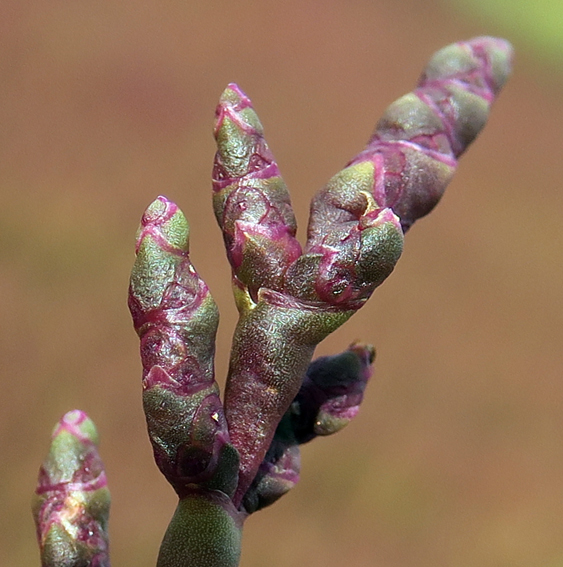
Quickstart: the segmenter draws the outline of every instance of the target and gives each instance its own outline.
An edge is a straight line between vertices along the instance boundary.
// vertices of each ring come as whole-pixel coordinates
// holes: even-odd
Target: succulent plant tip
[[[500,85],[494,90],[497,91],[502,87],[511,70],[514,56],[514,49],[511,43],[507,40],[502,38],[487,36],[481,36],[472,39],[467,42],[471,47],[476,55],[482,59],[491,58],[493,63],[500,64],[505,68],[504,79]]]
[[[189,234],[189,226],[183,214],[175,203],[163,196],[159,196],[149,205],[142,216],[141,221],[136,237],[136,254],[140,253],[143,243],[147,238],[162,250],[175,255],[183,256],[188,252]]]
[[[221,95],[218,104],[217,109],[232,107],[239,111],[245,108],[253,106],[249,98],[236,83],[229,83],[228,85]]]
[[[95,426],[85,413],[79,410],[73,410],[62,417],[53,432],[50,450],[40,470],[32,506],[43,567],[76,567],[81,564],[95,567],[109,567],[107,522],[109,514],[110,498],[105,471],[97,449],[98,437]]]
[[[71,410],[64,415],[59,421],[53,430],[52,435],[53,439],[60,435],[64,430],[79,441],[85,444],[91,443],[97,445],[99,440],[97,431],[93,423],[88,417],[86,413],[80,410]]]
[[[158,225],[163,223],[168,220],[177,212],[178,208],[176,204],[169,200],[164,196],[160,195],[147,207],[141,219],[141,225],[144,227],[150,225]]]
[[[242,110],[246,108],[252,108],[252,104],[250,100],[239,88],[235,83],[230,83],[220,96],[216,109],[215,116],[214,135],[217,136],[224,124],[226,118],[232,121],[241,122],[237,118]]]

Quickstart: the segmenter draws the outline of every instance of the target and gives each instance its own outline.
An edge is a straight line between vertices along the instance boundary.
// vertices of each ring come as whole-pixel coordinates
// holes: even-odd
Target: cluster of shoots
[[[296,223],[288,191],[264,136],[263,127],[248,97],[233,83],[219,97],[214,132],[218,147],[213,168],[213,209],[224,239],[239,318],[234,334],[223,401],[214,376],[215,339],[219,316],[215,301],[189,258],[189,225],[178,206],[161,195],[147,209],[141,219],[129,292],[129,307],[141,345],[143,404],[155,462],[178,496],[178,505],[164,537],[157,562],[158,567],[236,567],[239,562],[243,523],[249,515],[275,502],[297,483],[300,473],[300,445],[341,430],[358,412],[376,355],[372,345],[355,342],[340,354],[311,360],[317,344],[359,310],[392,271],[402,252],[404,235],[416,220],[433,210],[456,169],[457,160],[484,126],[493,100],[509,75],[512,51],[506,40],[480,37],[440,49],[429,62],[414,90],[389,105],[364,150],[313,197],[305,246],[296,239]],[[107,532],[109,497],[94,426],[83,412],[66,413],[54,431],[51,449],[42,467],[33,507],[43,567],[109,567]]]

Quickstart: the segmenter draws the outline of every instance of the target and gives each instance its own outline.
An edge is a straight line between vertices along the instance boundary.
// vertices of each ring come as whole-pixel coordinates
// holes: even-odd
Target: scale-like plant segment
[[[220,399],[213,368],[218,311],[208,289],[189,260],[189,225],[177,205],[159,196],[144,213],[137,239],[137,257],[131,276],[129,305],[141,344],[143,371],[143,403],[156,463],[180,499],[159,553],[158,567],[235,567],[239,561],[242,526],[247,515],[273,503],[299,481],[301,444],[342,429],[357,414],[376,354],[370,345],[355,343],[340,355],[311,360],[316,345],[362,307],[377,286],[389,276],[402,252],[404,232],[437,204],[455,170],[457,159],[485,125],[491,104],[510,72],[512,49],[505,40],[483,37],[451,45],[434,54],[414,91],[397,100],[385,111],[365,149],[327,183],[312,201],[306,244],[303,249],[296,238],[296,223],[286,186],[264,137],[263,128],[248,97],[233,83],[221,95],[214,128],[218,149],[213,170],[213,206],[225,243],[239,319],[234,335],[224,403]],[[108,498],[106,492],[94,492],[101,505],[95,511],[74,481],[95,449],[90,435],[66,444],[56,440],[41,473],[36,514],[43,567],[108,566],[106,528]],[[93,539],[84,538],[82,527],[88,525],[97,536]],[[77,509],[85,521],[77,529],[73,514]],[[76,411],[63,418],[63,423],[76,421]],[[104,485],[93,483],[97,490],[106,490]]]
[[[53,430],[50,451],[40,470],[38,484],[32,505],[43,567],[76,567],[80,566],[109,567],[107,522],[109,514],[110,498],[104,467],[97,449],[98,435],[93,423],[81,410],[73,410],[64,415]]]

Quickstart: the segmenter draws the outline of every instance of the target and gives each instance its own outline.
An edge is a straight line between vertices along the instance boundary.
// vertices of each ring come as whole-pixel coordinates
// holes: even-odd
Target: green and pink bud
[[[399,219],[390,208],[380,208],[369,191],[374,169],[369,164],[349,167],[334,176],[323,190],[317,193],[312,202],[308,231],[308,240],[303,254],[288,270],[286,278],[288,292],[302,301],[323,304],[328,307],[355,312],[367,301],[373,292],[391,273],[402,252],[403,244],[403,234]]]
[[[237,484],[238,456],[229,441],[229,433],[214,374],[215,337],[218,323],[218,311],[206,285],[196,272],[189,258],[189,228],[185,217],[175,204],[160,196],[149,206],[142,219],[137,241],[137,258],[132,271],[129,302],[135,328],[141,340],[141,356],[143,367],[143,401],[149,433],[157,465],[180,497],[194,485],[218,488],[228,493],[233,491]]]
[[[213,170],[213,202],[216,218],[223,232],[228,257],[233,270],[234,283],[256,301],[257,290],[264,287],[282,292],[284,274],[287,268],[301,253],[301,247],[295,237],[296,223],[287,188],[272,154],[265,140],[262,126],[250,100],[236,84],[230,84],[221,96],[217,109],[214,131],[218,149]]]
[[[344,428],[358,413],[367,384],[372,374],[372,365],[375,359],[375,348],[371,345],[355,342],[345,351],[337,355],[321,357],[313,361],[309,367],[301,388],[295,402],[299,411],[294,411],[293,426],[297,440],[301,444],[306,443],[318,436],[326,436],[337,432]]]
[[[512,48],[506,40],[489,37],[478,37],[469,41],[456,43],[443,48],[433,56],[422,75],[416,89],[390,105],[379,122],[366,148],[350,162],[350,167],[372,164],[373,171],[370,191],[379,207],[390,207],[398,216],[405,231],[419,218],[429,213],[439,201],[457,166],[457,159],[468,147],[485,125],[493,101],[508,77],[511,69]]]
[[[110,503],[110,495],[103,463],[98,452],[98,434],[92,421],[80,409],[66,413],[54,429],[49,453],[40,470],[32,507],[40,550],[42,567],[109,567],[108,534],[108,523]]]

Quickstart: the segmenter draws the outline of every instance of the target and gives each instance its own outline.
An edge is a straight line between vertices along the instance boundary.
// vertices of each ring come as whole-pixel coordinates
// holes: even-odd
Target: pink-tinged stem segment
[[[513,53],[511,45],[505,40],[489,37],[478,37],[468,41],[456,43],[443,48],[433,56],[422,75],[416,89],[390,105],[379,122],[366,148],[350,162],[348,170],[361,169],[366,172],[362,176],[378,206],[391,208],[400,218],[405,231],[419,218],[429,213],[439,201],[457,166],[457,159],[468,147],[485,125],[493,101],[510,74]]]
[[[32,505],[40,551],[42,567],[109,567],[108,536],[108,522],[110,503],[110,496],[103,464],[98,452],[98,434],[92,421],[81,410],[74,410],[64,415],[53,431],[50,451],[40,470],[38,482]]]
[[[143,401],[149,433],[157,465],[181,498],[195,485],[232,493],[236,487],[238,472],[238,456],[231,444],[213,368],[216,332],[218,323],[218,311],[206,285],[198,275],[189,259],[189,228],[185,217],[175,204],[159,196],[148,208],[142,219],[137,241],[137,257],[132,271],[129,298],[129,305],[135,328],[141,340],[141,356],[143,367]]]
[[[234,334],[225,398],[225,410],[232,441],[241,456],[238,488],[234,498],[235,505],[239,506],[265,455],[280,420],[298,391],[316,346],[319,342],[351,316],[352,312],[329,309],[302,304],[287,296],[262,288],[258,295],[258,302],[254,308],[242,312]]]

